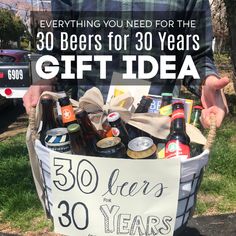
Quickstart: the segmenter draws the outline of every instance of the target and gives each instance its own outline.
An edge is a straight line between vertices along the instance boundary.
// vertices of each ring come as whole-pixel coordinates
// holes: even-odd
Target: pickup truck
[[[36,60],[42,55],[33,53],[23,50],[0,50],[0,95],[7,98],[22,98],[28,89],[29,86],[34,82],[39,79],[37,75],[34,71]]]

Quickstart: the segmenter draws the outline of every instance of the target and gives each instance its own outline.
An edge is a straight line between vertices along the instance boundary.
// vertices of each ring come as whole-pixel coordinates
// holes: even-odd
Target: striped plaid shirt
[[[199,96],[201,95],[201,86],[202,82],[207,76],[212,74],[217,76],[217,72],[213,61],[212,46],[212,42],[213,34],[212,36],[211,14],[208,0],[52,0],[52,11],[66,11],[70,12],[77,11],[83,11],[92,12],[96,11],[107,12],[125,12],[130,14],[129,19],[132,19],[133,13],[138,11],[145,15],[145,12],[153,12],[157,11],[162,12],[176,12],[184,19],[191,19],[191,16],[195,14],[195,17],[198,17],[198,12],[204,12],[204,18],[201,20],[202,24],[195,29],[202,40],[200,40],[200,48],[198,51],[176,52],[179,58],[183,59],[186,54],[192,55],[196,67],[200,76],[200,80],[193,79],[192,77],[185,77],[183,84],[193,93]],[[151,87],[150,94],[159,94],[162,92],[169,92],[173,90],[176,80],[159,80],[160,82]],[[160,48],[153,48],[151,55],[160,54]],[[184,33],[189,34],[194,33],[190,31]],[[107,93],[106,89],[102,92]],[[132,40],[129,44],[132,45]]]

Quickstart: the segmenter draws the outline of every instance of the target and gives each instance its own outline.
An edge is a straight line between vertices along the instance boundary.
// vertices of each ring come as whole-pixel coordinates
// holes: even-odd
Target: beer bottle
[[[40,140],[43,145],[45,145],[45,139],[47,131],[57,127],[57,126],[54,114],[54,101],[52,96],[48,95],[44,95],[41,97],[42,113],[42,117],[40,135]]]
[[[150,107],[153,100],[150,96],[143,96],[139,103],[137,108],[136,109],[134,113],[147,113]]]
[[[71,150],[72,154],[82,155],[86,155],[83,139],[81,132],[81,128],[79,124],[73,123],[75,124],[70,124],[67,128],[69,135]]]
[[[191,121],[190,123],[194,126],[201,130],[203,129],[203,128],[200,122],[200,118],[203,107],[198,105],[197,105],[193,107],[193,113],[192,111]],[[191,143],[190,148],[191,146],[191,156],[196,156],[200,154],[203,150],[203,145],[195,143]]]
[[[121,120],[120,115],[118,112],[113,112],[109,114],[107,118],[109,123],[110,124],[112,128],[112,132],[113,136],[118,137],[120,137],[123,144],[124,143],[127,147],[129,140],[130,140],[129,135],[125,126],[124,122]]]
[[[161,96],[162,96],[161,105],[159,111],[160,114],[166,116],[171,116],[172,112],[172,95],[173,97],[172,93],[162,93]]]
[[[184,105],[183,103],[178,101],[178,102],[173,103],[173,111],[171,119],[171,123],[170,134],[168,135],[165,147],[165,158],[179,157],[182,158],[190,158],[190,139],[186,132],[186,127],[184,113]]]
[[[89,155],[93,155],[96,149],[96,144],[101,138],[98,133],[96,129],[90,120],[86,111],[82,110],[81,110],[76,113],[76,117],[78,122],[81,126],[83,138],[85,143],[86,143],[86,150]]]
[[[61,107],[62,121],[64,126],[66,126],[66,127],[70,125],[70,124],[77,123],[76,120],[75,114],[72,106],[70,102],[69,97],[66,96],[66,97],[59,98],[58,100]]]
[[[198,128],[201,128],[200,118],[203,107],[198,105],[197,105],[193,107],[193,113],[192,111],[191,121],[190,123],[194,126]]]
[[[107,118],[103,123],[102,126],[105,132],[106,137],[113,137],[112,130],[110,125],[108,121],[107,122]]]
[[[143,96],[138,105],[134,113],[148,113],[150,107],[153,100],[150,96]],[[128,124],[125,125],[125,126],[129,134],[131,140],[137,137],[144,136],[150,136],[147,133]]]

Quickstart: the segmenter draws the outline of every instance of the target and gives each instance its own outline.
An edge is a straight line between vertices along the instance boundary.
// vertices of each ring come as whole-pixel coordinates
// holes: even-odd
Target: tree
[[[236,38],[236,1],[234,0],[223,0],[225,1],[227,16],[228,25],[229,29],[230,38],[231,54],[231,58],[233,65],[233,79],[235,90],[236,92],[236,40],[235,42]]]
[[[221,0],[210,0],[211,6],[212,17],[213,27],[213,31],[215,39],[215,48],[214,48],[216,53],[221,53],[223,49],[224,50],[226,49],[225,47],[228,43],[228,39],[229,35],[227,23],[227,16],[226,12],[225,3]]]
[[[0,9],[0,26],[1,24],[0,31],[0,43],[1,48],[5,48],[9,46],[9,42],[11,41],[15,41],[19,43],[21,35],[22,36],[23,36],[25,29],[25,27],[20,18],[14,15],[11,11],[4,9]]]

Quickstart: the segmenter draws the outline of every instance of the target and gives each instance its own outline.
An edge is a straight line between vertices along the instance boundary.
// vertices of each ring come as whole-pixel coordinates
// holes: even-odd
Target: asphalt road
[[[182,236],[236,236],[236,214],[228,214],[224,215],[210,216],[205,216],[194,218],[193,218],[189,221],[188,225],[184,231],[181,235]]]

